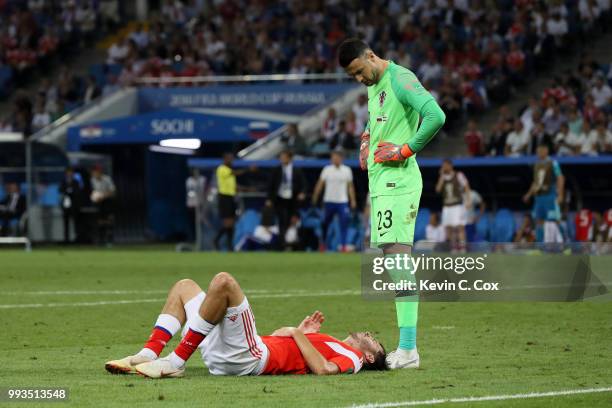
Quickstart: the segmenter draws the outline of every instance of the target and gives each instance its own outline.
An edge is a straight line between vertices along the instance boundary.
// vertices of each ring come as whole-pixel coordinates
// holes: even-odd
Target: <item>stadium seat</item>
[[[310,208],[306,210],[300,210],[300,215],[301,223],[302,227],[306,228],[310,228],[314,230],[319,238],[321,235],[321,227],[323,214],[321,209],[317,208]]]
[[[60,197],[59,185],[54,183],[55,184],[50,184],[45,188],[40,197],[39,204],[45,207],[57,207],[60,203],[61,195]]]
[[[248,209],[241,216],[236,224],[234,234],[233,242],[234,246],[245,236],[253,233],[255,229],[261,222],[261,217],[259,212],[252,209]]]
[[[479,219],[476,224],[476,228],[475,241],[486,241],[489,239],[490,221],[490,216],[488,213],[484,213]]]
[[[566,230],[570,241],[574,243],[576,235],[576,230],[575,219],[576,213],[574,212],[569,212],[567,216],[567,218],[566,222],[567,228]]]
[[[428,225],[431,212],[428,208],[421,208],[418,212],[415,224],[415,229],[414,238],[414,242],[425,239],[426,233],[426,226]]]
[[[12,78],[12,70],[10,67],[6,66],[2,66],[1,68],[0,66],[0,96],[4,96],[7,95],[10,87],[10,82]]]
[[[490,240],[493,242],[512,242],[514,236],[515,230],[515,222],[513,213],[507,209],[499,209],[495,215],[490,229]]]

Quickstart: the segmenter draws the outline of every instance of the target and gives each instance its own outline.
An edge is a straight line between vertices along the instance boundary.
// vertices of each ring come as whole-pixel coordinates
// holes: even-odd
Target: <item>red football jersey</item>
[[[610,226],[612,226],[612,209],[608,209],[604,214],[604,219],[606,223]]]
[[[587,209],[583,209],[577,213],[575,217],[576,235],[576,241],[583,242],[590,241],[592,237],[592,228],[593,216],[591,211]]]
[[[310,371],[296,343],[292,337],[267,336],[261,336],[262,341],[265,343],[269,350],[269,356],[267,364],[262,374],[278,375],[283,374],[308,374]],[[329,361],[337,365],[341,373],[356,373],[362,368],[363,362],[363,353],[356,349],[351,347],[345,343],[325,334],[318,333],[316,334],[307,334],[306,336],[317,350]]]

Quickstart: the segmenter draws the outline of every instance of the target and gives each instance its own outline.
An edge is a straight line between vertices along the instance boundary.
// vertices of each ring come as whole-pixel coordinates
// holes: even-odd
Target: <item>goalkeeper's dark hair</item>
[[[338,60],[340,65],[345,68],[355,59],[363,56],[366,51],[370,49],[369,45],[365,42],[357,38],[350,38],[343,41],[340,45],[338,49]]]
[[[379,342],[382,350],[378,352],[374,355],[374,361],[370,363],[364,358],[363,370],[380,371],[385,371],[389,369],[386,363],[386,356],[387,354],[384,347],[382,343]]]

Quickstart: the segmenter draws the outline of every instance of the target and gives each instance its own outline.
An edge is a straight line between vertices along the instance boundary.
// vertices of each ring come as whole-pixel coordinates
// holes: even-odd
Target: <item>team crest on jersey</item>
[[[233,322],[235,322],[237,320],[238,316],[237,314],[233,314],[235,315],[228,316],[228,319],[232,321]]]
[[[378,94],[379,99],[379,107],[382,108],[387,95],[385,91],[383,91]]]

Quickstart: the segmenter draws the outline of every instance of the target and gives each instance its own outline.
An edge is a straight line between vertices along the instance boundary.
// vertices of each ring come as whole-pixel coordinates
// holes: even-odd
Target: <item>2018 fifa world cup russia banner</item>
[[[302,114],[315,107],[328,103],[357,86],[351,83],[334,83],[332,84],[276,84],[254,85],[218,85],[203,87],[142,88],[138,90],[139,108],[141,113],[159,109],[197,107],[235,109],[249,109],[298,115]]]

